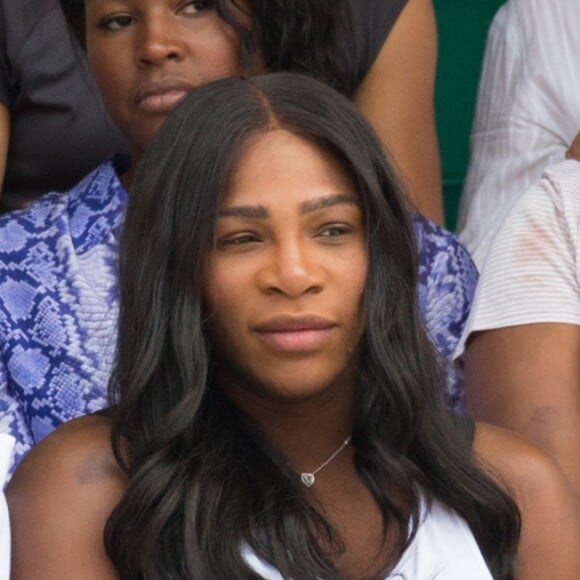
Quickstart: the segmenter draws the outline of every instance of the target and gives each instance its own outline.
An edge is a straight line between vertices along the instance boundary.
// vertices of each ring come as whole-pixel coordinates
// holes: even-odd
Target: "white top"
[[[0,580],[9,580],[10,556],[10,525],[7,505],[5,497],[2,491],[6,480],[11,459],[12,451],[15,439],[11,436],[6,434],[0,434]]]
[[[545,168],[565,159],[566,151],[580,130],[580,35],[578,28],[580,21],[580,0],[509,0],[497,13],[489,32],[471,139],[471,160],[460,205],[457,229],[460,241],[465,245],[480,269],[493,238],[513,204],[528,188],[539,180]]]
[[[439,502],[433,501],[430,512],[423,510],[423,520],[413,541],[386,580],[454,580],[493,580],[487,567],[477,544],[466,522],[454,512]],[[266,580],[283,580],[278,571],[260,560],[246,548],[243,553],[247,563]]]
[[[484,264],[463,336],[456,350],[456,358],[463,353],[467,337],[473,332],[533,323],[560,323],[580,325],[580,162],[570,160],[562,162],[547,170],[540,182],[528,190],[515,205],[500,230]]]

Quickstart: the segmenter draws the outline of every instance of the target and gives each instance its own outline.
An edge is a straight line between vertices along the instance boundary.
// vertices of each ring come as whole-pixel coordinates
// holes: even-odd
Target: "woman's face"
[[[145,149],[171,110],[190,88],[218,78],[241,74],[239,37],[218,15],[213,3],[208,0],[85,0],[87,56],[106,107],[113,121],[129,140],[138,154]]]
[[[209,316],[208,325],[214,351],[231,389],[242,393],[248,390],[267,400],[308,400],[344,379],[350,383],[363,327],[363,295],[367,270],[366,236],[357,192],[348,175],[331,155],[301,138],[282,130],[274,130],[254,137],[246,146],[234,167],[227,190],[220,202],[214,246],[204,266],[204,297]]]

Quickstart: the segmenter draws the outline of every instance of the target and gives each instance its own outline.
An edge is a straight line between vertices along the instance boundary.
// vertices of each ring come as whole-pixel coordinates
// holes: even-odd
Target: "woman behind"
[[[390,148],[407,178],[416,206],[427,216],[439,223],[443,221],[439,161],[433,110],[433,90],[436,54],[435,20],[430,0],[313,0],[309,2],[251,1],[247,2],[254,16],[267,22],[265,40],[275,53],[270,70],[301,70],[350,92]],[[67,190],[108,155],[127,149],[104,114],[98,93],[86,68],[73,50],[56,0],[0,0],[0,38],[5,39],[0,48],[0,187],[4,209],[20,208],[48,191]],[[65,12],[76,11],[81,22],[85,7],[85,0],[64,0]],[[286,35],[285,23],[277,16],[285,11],[297,24],[298,35]],[[180,9],[184,4],[204,8],[233,3],[205,1],[174,3]],[[139,2],[116,3],[115,10],[127,13],[139,8]],[[302,44],[310,32],[319,39],[316,47]],[[352,12],[352,26],[339,7],[340,2]],[[349,82],[334,73],[348,71]]]
[[[364,79],[370,74],[377,83],[389,62],[408,62],[399,58],[401,35],[412,37],[409,23],[422,18],[416,11],[427,0],[411,0],[403,11],[404,2],[387,3],[394,9],[386,11],[371,0],[337,4],[328,0],[252,0],[246,4],[225,0],[176,2],[172,0],[60,0],[67,21],[83,45],[109,116],[130,144],[131,156],[104,163],[66,194],[49,194],[28,210],[0,217],[0,430],[14,434],[16,463],[36,443],[63,421],[103,408],[115,350],[118,306],[117,265],[118,240],[135,165],[175,104],[192,88],[220,77],[249,76],[260,70],[292,69],[308,73],[338,87],[368,112],[369,108],[358,100],[381,89]],[[424,321],[443,361],[449,362],[467,316],[477,275],[468,255],[452,235],[417,215],[412,222],[420,250],[418,290]],[[461,385],[452,376],[446,393],[450,407],[461,408]],[[350,46],[349,14],[356,18],[359,42]],[[398,109],[385,103],[381,114],[392,117],[387,124],[397,126]],[[405,85],[403,78],[389,76],[389,83]],[[376,18],[363,11],[372,4]],[[365,21],[370,28],[367,36],[361,26]],[[409,47],[407,57],[418,56]],[[388,35],[385,51],[380,48]],[[409,138],[420,133],[409,130]]]
[[[195,90],[176,110],[141,161],[130,202],[120,257],[121,309],[118,362],[111,390],[112,418],[88,417],[68,424],[37,446],[22,464],[8,488],[14,535],[14,579],[62,577],[235,579],[280,578],[432,578],[437,573],[447,580],[513,578],[520,527],[519,512],[510,497],[476,466],[470,456],[471,434],[457,430],[442,406],[438,368],[417,309],[414,238],[392,173],[379,142],[353,105],[316,81],[291,75],[268,75],[251,80],[222,80]],[[526,580],[548,574],[573,580],[580,569],[576,547],[580,537],[569,494],[560,472],[533,450],[503,434],[477,428],[475,447],[514,487],[523,514],[517,578]],[[506,466],[506,457],[528,461],[526,470]],[[543,537],[557,531],[561,540],[556,551]]]

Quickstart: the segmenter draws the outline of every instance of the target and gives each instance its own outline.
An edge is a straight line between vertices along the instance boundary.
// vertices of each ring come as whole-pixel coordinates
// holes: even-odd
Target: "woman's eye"
[[[134,19],[132,16],[126,15],[117,15],[104,18],[99,22],[99,28],[108,31],[113,31],[120,30],[129,26],[133,23]]]
[[[226,246],[245,246],[256,243],[260,241],[256,235],[252,234],[240,234],[238,235],[230,236],[219,241],[219,245]]]
[[[179,11],[189,14],[195,14],[202,11],[210,9],[214,7],[214,2],[209,0],[194,0],[190,1],[184,2]]]
[[[334,225],[326,226],[320,231],[319,236],[323,238],[335,238],[343,236],[352,233],[352,228],[344,224],[336,224]]]

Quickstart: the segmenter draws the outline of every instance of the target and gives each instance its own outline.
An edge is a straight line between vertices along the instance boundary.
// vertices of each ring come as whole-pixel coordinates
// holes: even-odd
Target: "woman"
[[[90,416],[63,426],[34,449],[15,474],[7,493],[13,521],[13,579],[42,577],[246,579],[313,578],[515,578],[520,519],[515,503],[470,459],[470,431],[456,428],[442,405],[436,360],[417,311],[414,239],[394,177],[377,139],[352,104],[318,82],[292,75],[266,75],[252,80],[224,79],[193,91],[165,124],[141,162],[132,193],[120,255],[121,310],[118,360],[111,392],[112,418]],[[535,452],[506,435],[478,428],[475,447],[516,490],[523,521],[517,568],[521,580],[549,576],[573,580],[580,570],[578,525],[561,473]],[[504,466],[508,456],[527,462],[525,470]],[[561,540],[557,550],[542,538],[557,531]]]
[[[242,54],[249,71],[264,70],[270,71],[289,70],[306,73],[329,84],[354,100],[369,118],[396,161],[408,184],[409,192],[421,212],[439,223],[443,222],[439,161],[433,109],[433,92],[436,58],[436,38],[435,19],[431,0],[354,0],[299,2],[251,0],[204,0],[195,2],[173,3],[176,9],[192,14],[213,9],[240,34]],[[96,6],[106,14],[109,6],[86,0],[61,0],[61,5],[71,28],[82,46],[86,46],[90,18]],[[121,28],[142,17],[141,1],[127,0],[114,6],[114,18],[122,17],[113,26]]]
[[[337,20],[337,32],[329,25],[329,13],[340,15],[336,2],[316,0],[308,3],[253,2],[252,6],[268,35],[267,41],[276,53],[285,32],[273,15],[283,9],[296,23],[304,17],[317,39],[315,46],[303,46],[304,35],[289,38],[295,44],[290,53],[282,51],[274,67],[290,68],[303,67],[305,71],[332,82],[343,81],[334,75],[337,66],[349,69],[350,87],[356,101],[367,114],[395,156],[408,179],[413,198],[421,211],[439,223],[443,220],[438,152],[432,106],[436,48],[435,20],[430,0],[339,0],[350,3],[354,20],[354,38],[360,40],[359,56],[354,58],[349,22]],[[98,93],[83,61],[81,67],[66,32],[66,25],[55,0],[0,0],[0,37],[7,39],[0,48],[0,185],[3,209],[22,207],[48,191],[66,191],[110,153],[124,151],[125,147],[104,114]],[[65,10],[78,8],[79,16],[84,10],[84,2],[65,2]],[[327,57],[333,46],[345,47],[337,59]],[[206,1],[194,3],[199,6],[212,4]],[[5,161],[7,173],[2,187]],[[126,2],[122,9],[135,7]]]
[[[61,422],[103,407],[115,347],[117,316],[116,250],[133,169],[172,107],[193,87],[218,77],[249,75],[262,68],[298,68],[332,81],[350,94],[363,69],[335,65],[346,60],[341,41],[325,43],[332,31],[337,29],[340,12],[328,9],[327,3],[301,0],[290,10],[287,2],[251,2],[252,18],[229,2],[175,2],[171,0],[126,0],[122,2],[63,0],[62,5],[70,25],[84,39],[89,62],[110,116],[130,144],[132,157],[106,162],[65,195],[48,195],[29,210],[0,220],[0,425],[17,438],[16,460]],[[454,238],[423,218],[415,218],[414,227],[420,249],[418,290],[426,325],[443,361],[449,361],[466,319],[476,276],[468,256]],[[447,393],[450,404],[458,409],[462,403],[459,382],[450,381]],[[371,51],[368,47],[360,52],[362,63]]]

